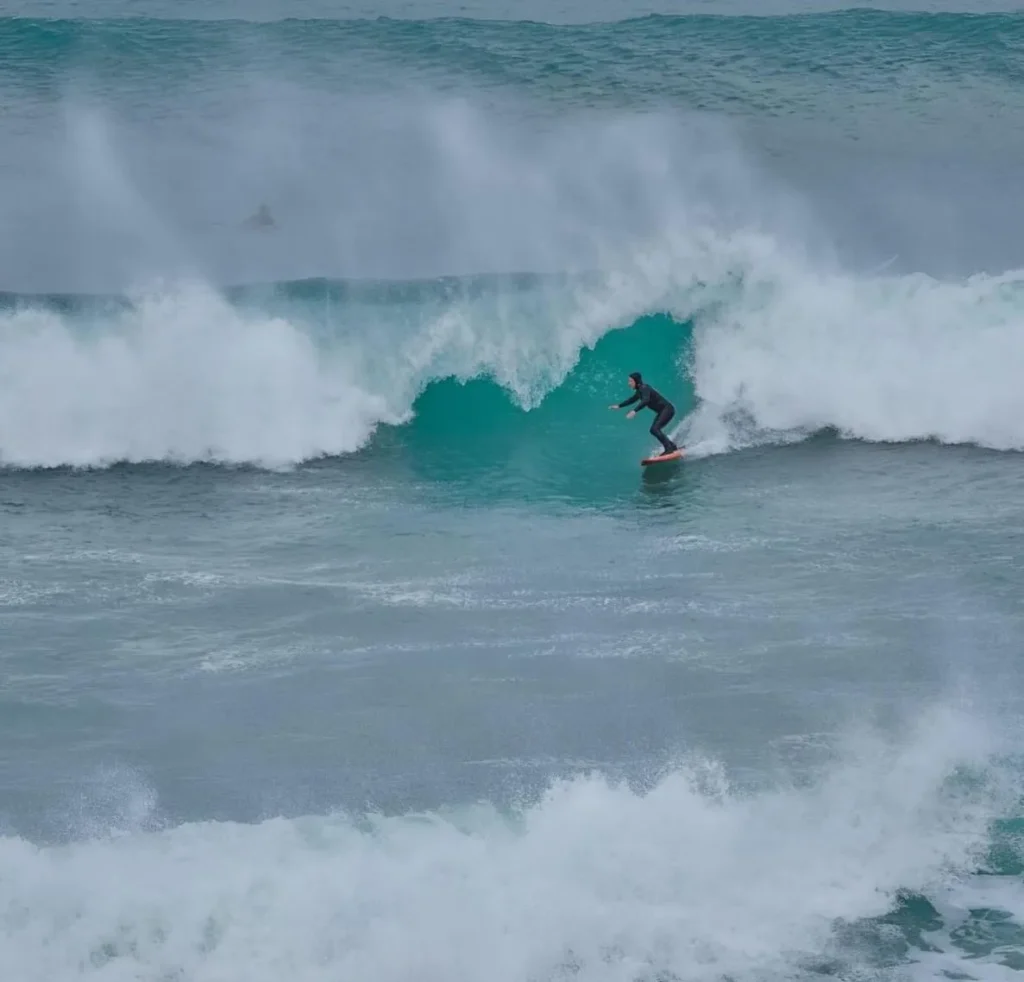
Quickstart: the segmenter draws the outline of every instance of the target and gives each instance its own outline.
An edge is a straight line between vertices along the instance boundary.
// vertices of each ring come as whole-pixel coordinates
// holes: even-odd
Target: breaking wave
[[[12,467],[103,466],[122,461],[215,462],[277,466],[365,449],[382,427],[406,427],[419,416],[416,437],[428,438],[435,418],[447,441],[482,430],[524,427],[529,413],[531,438],[561,440],[560,419],[616,440],[604,406],[624,393],[624,374],[637,369],[675,400],[684,420],[677,430],[698,455],[833,430],[850,438],[891,442],[933,440],[1009,451],[1024,448],[1024,398],[1015,367],[1024,362],[1024,274],[980,275],[956,283],[919,275],[861,275],[813,269],[766,237],[706,235],[641,256],[627,269],[575,278],[521,277],[368,285],[308,282],[229,292],[190,282],[107,304],[85,298],[8,298],[0,318],[0,460]]]

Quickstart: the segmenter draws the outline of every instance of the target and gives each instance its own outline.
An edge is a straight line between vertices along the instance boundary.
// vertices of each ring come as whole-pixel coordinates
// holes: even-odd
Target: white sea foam
[[[915,731],[896,743],[866,734],[852,739],[818,782],[746,794],[732,789],[714,763],[680,765],[643,794],[592,775],[559,783],[515,818],[486,809],[386,818],[311,817],[246,825],[212,822],[153,831],[153,814],[134,805],[116,822],[119,831],[61,846],[38,847],[14,836],[0,841],[0,963],[21,982],[186,978],[195,982],[234,979],[307,982],[351,976],[373,982],[415,979],[511,982],[568,977],[626,982],[663,973],[694,979],[790,977],[806,957],[819,957],[835,943],[834,924],[886,913],[899,889],[941,893],[986,841],[988,817],[1006,804],[992,788],[971,790],[953,775],[958,766],[983,767],[991,747],[975,726],[947,711],[924,717]]]
[[[689,437],[721,450],[753,441],[785,439],[830,427],[849,437],[892,442],[932,439],[1005,450],[1024,449],[1024,391],[1017,381],[1017,367],[1024,363],[1024,273],[975,277],[963,282],[941,282],[925,276],[859,278],[834,272],[817,272],[782,255],[763,256],[736,296],[700,320],[694,340],[692,374],[702,405],[690,422]]]

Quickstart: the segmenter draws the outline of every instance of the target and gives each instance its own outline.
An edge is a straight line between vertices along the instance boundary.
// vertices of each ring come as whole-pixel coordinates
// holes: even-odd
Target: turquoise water
[[[1014,979],[1024,966],[1020,733],[1024,623],[1024,389],[1024,213],[1016,164],[1024,150],[1024,16],[985,4],[680,4],[447,5],[435,0],[374,6],[91,2],[0,7],[0,923],[0,964],[16,980],[496,980]],[[673,400],[686,462],[642,470],[650,422],[607,411],[636,369]]]

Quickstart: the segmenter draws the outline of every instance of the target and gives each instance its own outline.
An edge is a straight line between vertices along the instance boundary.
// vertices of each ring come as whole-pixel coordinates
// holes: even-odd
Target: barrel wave
[[[539,277],[383,285],[296,283],[223,292],[195,283],[122,300],[8,297],[0,331],[0,456],[7,467],[105,466],[120,462],[210,462],[278,467],[400,444],[408,449],[463,445],[500,460],[511,446],[535,445],[538,458],[555,457],[584,437],[627,459],[649,448],[646,433],[601,410],[625,394],[625,375],[637,369],[674,399],[682,422],[675,430],[697,456],[801,438],[828,429],[850,438],[890,442],[935,440],[1007,451],[1024,448],[1024,398],[1013,368],[1024,360],[1024,284],[1016,273],[947,283],[924,276],[861,276],[812,270],[778,251],[769,240],[719,241],[651,268],[554,281]]]

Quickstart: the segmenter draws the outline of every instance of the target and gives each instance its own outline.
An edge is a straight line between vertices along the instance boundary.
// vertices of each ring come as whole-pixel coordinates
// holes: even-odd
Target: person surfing
[[[663,428],[672,420],[675,414],[675,407],[667,399],[645,382],[639,372],[634,372],[629,375],[628,383],[634,394],[622,402],[608,406],[613,410],[618,410],[638,402],[637,408],[630,411],[627,415],[627,419],[632,419],[641,408],[650,408],[656,415],[649,432],[660,442],[664,449],[662,456],[667,456],[676,453],[680,448],[663,432]]]

